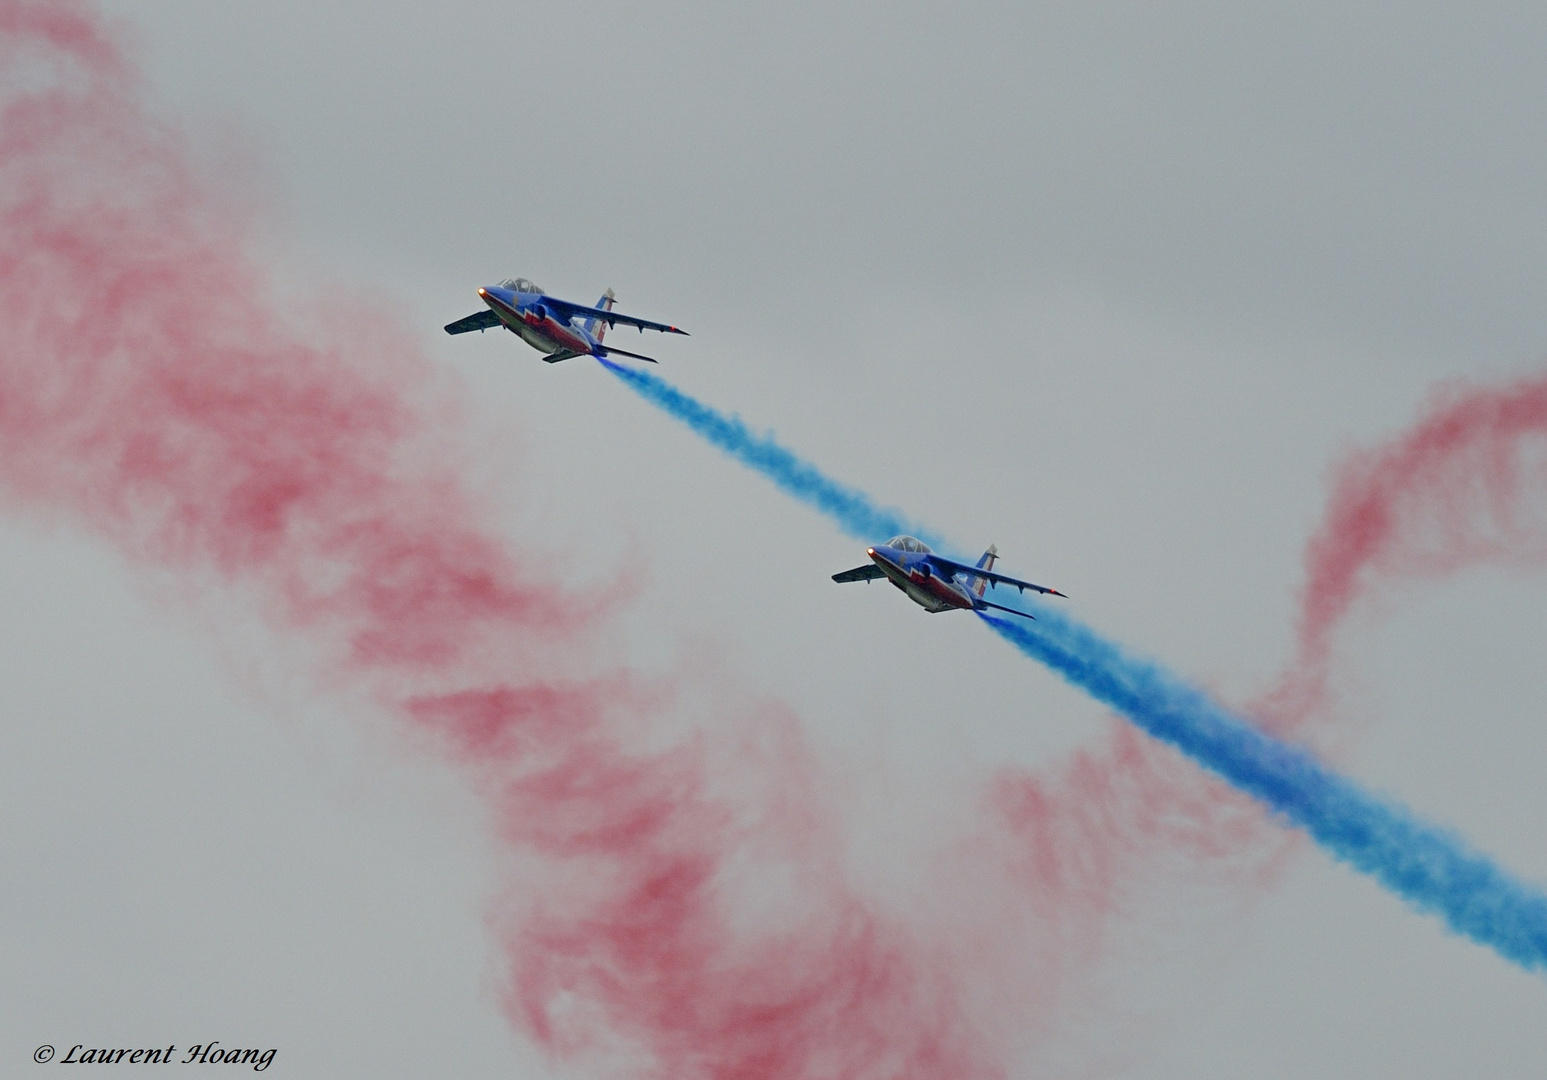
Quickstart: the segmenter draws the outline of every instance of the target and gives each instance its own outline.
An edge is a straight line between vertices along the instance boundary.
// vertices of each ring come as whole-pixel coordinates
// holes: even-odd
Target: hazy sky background
[[[927,616],[890,589],[833,586],[827,576],[863,561],[860,547],[649,408],[589,361],[549,366],[508,334],[446,338],[440,326],[477,309],[476,286],[517,273],[583,302],[613,286],[625,311],[686,326],[692,338],[618,339],[664,360],[660,373],[970,547],[998,543],[1006,571],[1063,588],[1079,618],[1240,702],[1265,686],[1288,654],[1304,539],[1317,522],[1332,464],[1406,424],[1438,380],[1507,378],[1547,363],[1547,16],[1509,4],[829,4],[193,3],[109,3],[145,71],[153,108],[181,129],[232,213],[252,214],[285,285],[371,318],[382,309],[420,328],[426,347],[476,398],[484,482],[512,507],[512,533],[566,555],[555,571],[574,581],[637,568],[641,593],[626,621],[641,663],[701,652],[794,705],[827,757],[869,776],[855,830],[895,808],[950,819],[938,779],[1002,762],[1036,766],[1104,731],[1104,711],[960,615]],[[36,521],[0,522],[1,813],[14,887],[0,905],[0,1049],[14,1063],[40,1043],[278,1045],[275,1076],[564,1076],[514,1036],[498,1012],[496,960],[483,923],[495,886],[478,808],[458,778],[246,654],[215,608],[189,607],[94,542]],[[1547,1073],[1547,979],[1525,975],[1308,847],[1261,902],[1227,913],[1156,912],[1110,959],[1100,997],[1069,1033],[1068,1074],[1155,1078],[1522,1077]],[[1394,595],[1348,633],[1352,775],[1457,828],[1520,874],[1547,882],[1545,578],[1477,571]]]

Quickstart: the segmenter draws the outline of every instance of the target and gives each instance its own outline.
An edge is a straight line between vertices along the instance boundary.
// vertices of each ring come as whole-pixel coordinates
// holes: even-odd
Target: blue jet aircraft
[[[1036,618],[1025,612],[983,599],[986,588],[1001,584],[1014,586],[1023,593],[1026,589],[1062,597],[1066,595],[1057,590],[993,573],[992,568],[997,558],[997,548],[991,545],[974,567],[935,555],[925,544],[910,536],[898,536],[881,545],[866,549],[873,563],[833,575],[833,581],[840,583],[877,580],[884,577],[930,613],[956,609],[971,610],[997,609],[1030,618]]]
[[[613,311],[614,293],[609,288],[595,307],[580,305],[545,294],[541,287],[524,278],[514,278],[477,290],[488,308],[445,326],[445,331],[452,335],[504,326],[543,354],[546,362],[552,363],[582,355],[602,357],[615,354],[656,363],[653,358],[602,344],[606,329],[619,323],[669,333],[687,335],[677,327],[619,314]]]

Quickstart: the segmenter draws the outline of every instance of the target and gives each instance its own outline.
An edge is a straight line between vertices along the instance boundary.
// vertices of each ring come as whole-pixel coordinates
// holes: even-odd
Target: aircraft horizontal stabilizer
[[[599,352],[602,356],[616,354],[653,363],[659,363],[655,359],[644,355],[630,352],[611,346],[597,346]]]
[[[867,581],[879,579],[885,576],[881,569],[873,563],[869,563],[851,570],[832,575],[832,581],[839,583],[848,583],[862,580]]]
[[[1035,620],[1035,616],[1029,613],[1013,608],[993,603],[979,598],[974,601],[980,611],[984,608],[990,608],[1014,614],[1028,619]]]

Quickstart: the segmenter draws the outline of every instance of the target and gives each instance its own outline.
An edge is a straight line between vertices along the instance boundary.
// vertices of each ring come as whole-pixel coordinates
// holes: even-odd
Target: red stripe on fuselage
[[[540,318],[533,313],[527,311],[522,317],[528,327],[554,342],[558,347],[582,354],[591,353],[592,343],[567,323],[561,322],[550,315],[545,318]]]
[[[524,312],[507,304],[499,298],[489,293],[483,293],[483,298],[507,326],[516,331],[533,347],[549,353],[565,350],[584,355],[592,353],[593,345],[585,336],[566,323],[562,323],[550,315],[543,319],[529,311]]]
[[[926,576],[920,569],[906,569],[877,551],[872,551],[870,556],[891,582],[916,603],[932,612],[950,609],[972,609],[973,605],[966,595],[938,576],[932,573]]]
[[[909,572],[909,578],[915,586],[941,601],[954,607],[965,608],[971,606],[961,593],[937,575],[933,573],[926,575],[917,570]]]

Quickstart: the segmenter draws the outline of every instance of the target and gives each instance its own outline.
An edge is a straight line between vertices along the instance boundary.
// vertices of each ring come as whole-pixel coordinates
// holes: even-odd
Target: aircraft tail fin
[[[997,547],[991,544],[975,565],[977,569],[992,570],[997,558]],[[978,577],[971,587],[973,594],[980,598],[984,596],[988,582],[988,578]]]
[[[593,315],[585,321],[584,328],[599,344],[602,340],[608,325]],[[616,298],[612,289],[609,287],[595,306],[599,309],[606,311],[612,311]]]

